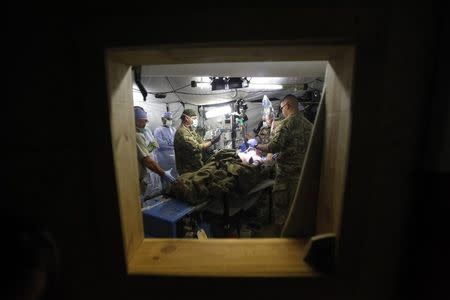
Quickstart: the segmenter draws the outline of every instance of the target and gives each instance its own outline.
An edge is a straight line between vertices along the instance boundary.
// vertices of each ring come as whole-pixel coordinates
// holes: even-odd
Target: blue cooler
[[[187,203],[183,201],[168,197],[159,196],[146,201],[142,210],[145,237],[160,237],[173,238],[180,237],[178,233],[182,231],[183,224],[180,222],[182,218],[188,215],[196,209],[196,206],[191,206]]]

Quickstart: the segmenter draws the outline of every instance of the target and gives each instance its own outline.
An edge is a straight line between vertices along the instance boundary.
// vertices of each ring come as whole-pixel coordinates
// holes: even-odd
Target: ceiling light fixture
[[[211,83],[209,82],[197,82],[197,87],[201,88],[202,89],[207,89],[211,87]]]
[[[196,81],[191,81],[191,87],[198,87],[202,89],[206,89],[210,87],[212,91],[219,90],[246,88],[264,90],[276,90],[283,89],[283,85],[279,84],[252,83],[245,77],[210,77],[211,82],[204,82],[202,77],[202,82]]]
[[[227,88],[227,84],[226,79],[228,78],[224,77],[213,77],[211,83],[211,87],[212,91],[217,90],[223,90]]]
[[[228,89],[244,88],[249,86],[249,81],[244,77],[229,77],[227,81]]]
[[[202,89],[207,89],[211,87],[211,82],[206,80],[210,79],[208,77],[204,82],[203,80],[203,76],[201,81],[191,81],[191,87],[194,88],[198,87]]]
[[[248,87],[249,82],[247,78],[245,77],[211,77],[211,87],[213,91],[216,90],[232,89],[243,88]]]
[[[223,115],[231,113],[231,109],[230,105],[226,105],[224,106],[214,107],[208,108],[205,114],[205,115],[207,119],[219,116],[223,116]]]
[[[277,84],[266,84],[250,83],[248,87],[249,88],[254,89],[271,90],[276,90],[283,89],[283,85]]]

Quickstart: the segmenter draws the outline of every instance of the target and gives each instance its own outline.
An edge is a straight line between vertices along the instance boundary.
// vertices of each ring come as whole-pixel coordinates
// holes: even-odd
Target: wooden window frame
[[[157,47],[107,49],[105,53],[110,111],[111,131],[124,251],[128,275],[186,276],[251,277],[315,277],[320,275],[303,261],[305,253],[305,240],[296,238],[246,239],[219,239],[201,240],[179,239],[144,239],[142,216],[139,203],[138,172],[133,110],[131,65],[142,65],[266,61],[328,61],[324,85],[327,93],[324,116],[325,120],[319,189],[317,200],[317,213],[314,217],[315,233],[335,232],[339,236],[340,223],[350,138],[351,115],[350,108],[355,50],[352,45],[314,45],[302,43],[260,42],[223,44],[166,45]]]

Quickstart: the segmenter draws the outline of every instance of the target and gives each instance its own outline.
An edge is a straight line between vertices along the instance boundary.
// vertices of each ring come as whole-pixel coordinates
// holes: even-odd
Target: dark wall
[[[443,46],[439,42],[439,28],[446,25],[442,13],[436,8],[419,12],[401,13],[391,9],[351,10],[295,10],[243,9],[232,12],[194,11],[190,13],[164,10],[149,17],[74,18],[64,17],[43,18],[30,16],[10,19],[8,25],[7,61],[8,95],[3,128],[6,133],[6,186],[12,190],[7,201],[15,221],[26,219],[45,226],[54,236],[61,253],[61,271],[58,286],[54,293],[61,299],[89,299],[100,298],[119,299],[157,298],[156,291],[170,295],[180,292],[201,297],[195,288],[202,283],[206,289],[205,298],[215,294],[248,297],[253,293],[262,297],[292,290],[312,294],[325,281],[271,280],[209,280],[126,277],[122,252],[111,147],[103,53],[107,47],[189,43],[264,40],[309,40],[332,39],[336,44],[350,42],[355,44],[357,50],[355,70],[352,136],[341,245],[342,277],[338,287],[322,292],[324,296],[336,293],[348,299],[387,299],[399,295],[425,293],[425,288],[410,283],[421,280],[420,270],[435,270],[440,261],[434,259],[431,265],[411,265],[409,259],[422,260],[421,252],[414,248],[416,239],[428,235],[430,223],[416,210],[418,202],[424,207],[441,199],[435,189],[445,191],[443,181],[449,174],[434,167],[424,170],[424,157],[437,157],[440,147],[434,147],[425,155],[431,131],[436,132],[441,126],[428,122],[433,116],[440,120],[450,117],[440,109],[423,111],[429,105],[446,106],[440,96],[430,96],[428,87],[436,81],[436,57]],[[434,288],[441,278],[428,273],[428,288]],[[437,241],[436,236],[426,242]],[[440,251],[429,254],[441,255]]]

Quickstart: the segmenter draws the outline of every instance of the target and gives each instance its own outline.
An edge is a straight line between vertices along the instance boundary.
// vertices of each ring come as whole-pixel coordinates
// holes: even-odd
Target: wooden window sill
[[[303,261],[306,241],[298,239],[272,238],[274,239],[215,239],[207,240],[185,239],[145,239],[135,252],[128,266],[128,274],[133,275],[182,276],[245,277],[316,277],[320,275]]]

